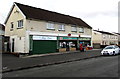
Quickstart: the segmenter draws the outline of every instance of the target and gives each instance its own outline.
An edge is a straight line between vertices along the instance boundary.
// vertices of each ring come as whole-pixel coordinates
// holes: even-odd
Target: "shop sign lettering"
[[[73,37],[59,37],[59,40],[77,40],[77,38]]]
[[[33,36],[33,40],[57,40],[57,37],[47,36]]]
[[[79,38],[79,40],[90,40],[90,38]]]

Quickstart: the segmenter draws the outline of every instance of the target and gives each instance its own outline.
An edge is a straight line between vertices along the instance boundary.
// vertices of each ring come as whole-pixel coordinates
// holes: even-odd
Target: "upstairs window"
[[[54,23],[47,23],[47,29],[50,30],[55,30],[54,25]]]
[[[106,37],[106,35],[103,35],[103,39],[107,38]]]
[[[11,24],[11,29],[13,29],[14,25],[12,21]]]
[[[13,31],[14,24],[15,23],[11,22],[11,26],[10,31]]]
[[[72,26],[71,28],[72,30],[70,31],[74,32],[77,32],[77,27],[76,26]]]
[[[61,25],[63,24],[59,25],[59,29],[57,30],[61,31],[65,31],[65,25]]]
[[[79,29],[79,33],[84,33],[84,28],[82,27],[80,28]]]
[[[23,20],[19,20],[18,23],[18,28],[22,28],[23,26]]]

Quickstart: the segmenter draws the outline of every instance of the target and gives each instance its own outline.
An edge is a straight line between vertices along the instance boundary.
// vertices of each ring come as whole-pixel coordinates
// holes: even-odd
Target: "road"
[[[100,56],[102,57],[88,59],[77,61],[65,63],[61,64],[53,65],[42,67],[33,68],[24,70],[9,72],[3,74],[3,77],[118,77],[118,56]]]

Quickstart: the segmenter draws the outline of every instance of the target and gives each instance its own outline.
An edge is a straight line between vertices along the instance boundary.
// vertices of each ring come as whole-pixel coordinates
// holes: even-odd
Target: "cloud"
[[[13,3],[13,2],[17,2],[32,6],[45,9],[52,11],[53,11],[64,14],[74,16],[82,19],[91,26],[96,29],[97,28],[101,28],[102,30],[117,31],[119,30],[115,29],[118,27],[118,22],[117,24],[118,17],[117,19],[118,5],[118,1],[120,0],[28,0],[30,1],[26,0],[1,0],[0,3],[0,22],[3,22],[5,18],[6,18],[9,11]],[[109,28],[110,26],[111,28],[111,29]],[[4,3],[4,8],[3,6]]]

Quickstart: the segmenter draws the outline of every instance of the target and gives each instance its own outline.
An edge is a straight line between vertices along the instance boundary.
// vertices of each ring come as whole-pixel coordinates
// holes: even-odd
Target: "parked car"
[[[111,46],[106,46],[101,52],[102,55],[115,55],[120,53],[120,48],[118,46],[114,45],[109,45]]]

